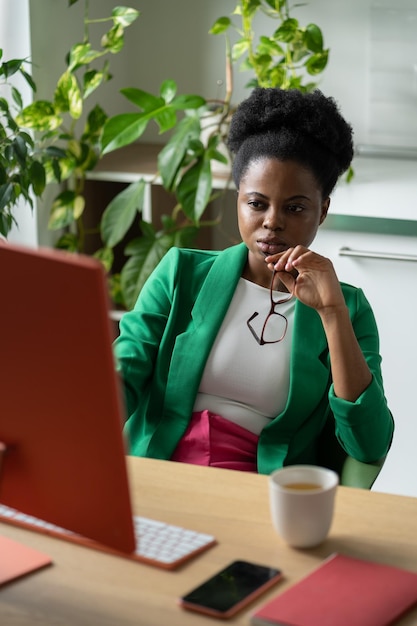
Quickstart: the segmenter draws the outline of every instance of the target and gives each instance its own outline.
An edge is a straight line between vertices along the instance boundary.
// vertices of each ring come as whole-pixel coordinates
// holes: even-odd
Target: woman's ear
[[[324,221],[326,219],[330,204],[330,197],[327,197],[324,201],[322,205],[322,208],[320,220],[320,226]]]

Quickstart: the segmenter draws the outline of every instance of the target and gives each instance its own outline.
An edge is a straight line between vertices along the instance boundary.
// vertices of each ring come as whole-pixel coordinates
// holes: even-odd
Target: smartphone
[[[196,611],[203,614],[224,619],[230,618],[282,578],[282,572],[277,569],[241,560],[236,560],[194,589],[179,599],[180,605],[185,609]]]

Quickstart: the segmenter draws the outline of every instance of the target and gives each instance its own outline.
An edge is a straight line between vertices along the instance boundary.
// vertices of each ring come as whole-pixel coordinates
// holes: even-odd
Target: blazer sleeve
[[[354,331],[372,375],[372,381],[358,399],[354,402],[350,402],[335,396],[333,384],[330,388],[329,395],[330,407],[335,418],[336,426],[336,434],[341,444],[349,455],[363,462],[373,462],[385,456],[391,445],[394,429],[394,422],[385,397],[381,367],[381,358],[379,350],[379,338],[377,326],[372,309],[363,292],[359,289],[351,290],[345,296],[350,311]]]
[[[121,375],[124,387],[127,417],[131,416],[143,401],[145,390],[149,387],[162,336],[163,336],[172,304],[172,287],[177,266],[174,249],[164,256],[144,285],[133,310],[126,313],[120,321],[120,333],[114,344],[114,351],[116,362],[116,369]]]

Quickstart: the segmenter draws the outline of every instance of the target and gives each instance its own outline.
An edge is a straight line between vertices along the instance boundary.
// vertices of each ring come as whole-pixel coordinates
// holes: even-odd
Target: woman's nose
[[[264,225],[263,223],[264,228],[274,231],[277,230],[283,230],[285,226],[285,219],[282,211],[281,210],[270,207],[266,213],[264,219]]]

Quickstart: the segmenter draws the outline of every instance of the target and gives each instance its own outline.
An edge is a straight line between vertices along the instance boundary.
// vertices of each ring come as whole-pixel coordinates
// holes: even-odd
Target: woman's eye
[[[299,205],[289,205],[287,208],[288,211],[292,213],[296,213],[301,212],[304,210],[304,207]]]
[[[255,209],[262,209],[264,206],[264,204],[259,201],[255,200],[251,200],[247,202],[249,206]]]

